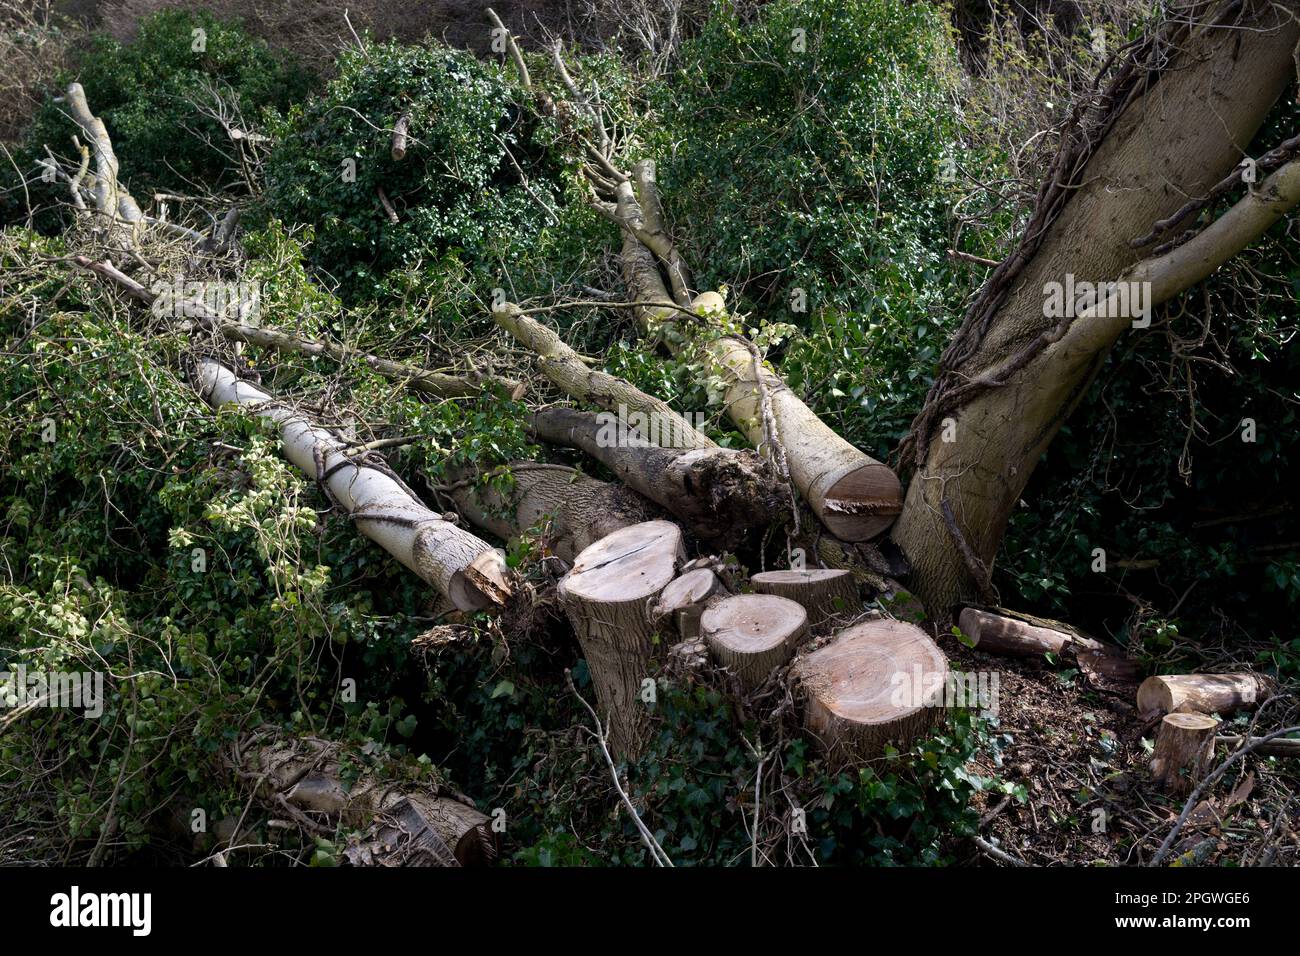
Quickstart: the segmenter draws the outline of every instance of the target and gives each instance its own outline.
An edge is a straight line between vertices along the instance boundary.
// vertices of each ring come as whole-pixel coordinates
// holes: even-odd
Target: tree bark
[[[781,521],[788,499],[769,466],[750,451],[714,447],[706,449],[663,448],[650,443],[609,413],[594,414],[557,406],[540,410],[531,417],[531,432],[541,441],[579,449],[604,464],[624,483],[682,520],[695,534],[710,541],[734,544],[752,527],[766,527]]]
[[[520,461],[504,466],[513,483],[505,493],[484,482],[482,473],[465,469],[453,473],[442,491],[454,501],[458,513],[471,523],[505,540],[516,539],[533,527],[545,526],[545,541],[551,552],[570,564],[580,552],[618,529],[658,517],[658,508],[627,487],[600,481],[565,466]]]
[[[890,619],[877,619],[849,628],[818,649],[796,660],[794,667],[804,700],[806,728],[819,739],[835,764],[866,761],[880,755],[891,742],[904,747],[936,722],[949,673],[948,663],[941,650],[917,627]]]
[[[649,612],[654,600],[673,579],[685,558],[680,529],[672,522],[657,520],[623,528],[584,550],[558,585],[558,598],[572,625],[588,665],[596,695],[596,709],[610,729],[610,743],[615,752],[632,758],[640,751],[649,723],[649,712],[641,697],[643,682],[654,677],[663,643],[656,640],[656,628]]]
[[[1292,56],[1300,31],[1293,9],[1247,0],[1237,22],[1190,30],[1155,83],[1143,94],[1141,83],[1077,177],[1078,185],[1019,274],[969,355],[954,367],[951,378],[971,386],[973,396],[952,411],[948,440],[929,440],[894,535],[915,568],[913,582],[937,619],[946,620],[958,603],[991,599],[988,575],[1011,513],[1038,461],[1091,382],[1116,339],[1131,325],[1132,318],[1072,322],[1066,332],[1044,307],[1048,282],[1064,283],[1068,273],[1078,281],[1101,282],[1125,276],[1138,258],[1130,242],[1194,197],[1206,195],[1241,158],[1242,152],[1293,74]],[[1169,268],[1152,297],[1155,305],[1218,266],[1213,254],[1194,270]],[[1222,8],[1198,0],[1179,12],[1205,18]],[[1245,242],[1267,227],[1266,219],[1255,218]],[[927,440],[942,428],[937,419],[922,429]],[[1288,208],[1293,201],[1272,204],[1272,211]]]
[[[1156,737],[1150,766],[1153,782],[1159,787],[1177,795],[1186,795],[1200,780],[1212,759],[1218,720],[1200,713],[1171,713],[1163,718]]]
[[[512,592],[508,570],[502,557],[487,543],[431,511],[376,458],[355,459],[346,454],[347,447],[329,431],[316,426],[251,383],[237,379],[231,370],[211,359],[201,359],[197,365],[195,385],[201,396],[216,408],[226,403],[252,407],[258,415],[278,425],[285,456],[300,469],[320,481],[335,502],[358,524],[359,530],[447,597],[462,611],[480,610],[503,604]]]
[[[756,573],[749,579],[756,592],[780,596],[797,602],[807,611],[809,628],[816,628],[838,616],[860,612],[862,605],[855,580],[849,571],[841,569],[807,569],[803,570],[781,570]]]
[[[714,660],[736,675],[747,691],[762,685],[774,669],[785,663],[808,636],[808,619],[805,609],[795,601],[772,595],[744,594],[725,598],[705,610],[700,621],[700,633]]]

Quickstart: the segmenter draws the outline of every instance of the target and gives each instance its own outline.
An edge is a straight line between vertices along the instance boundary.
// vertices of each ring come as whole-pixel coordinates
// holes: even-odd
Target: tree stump
[[[1213,755],[1216,728],[1219,722],[1215,719],[1200,713],[1183,712],[1168,714],[1163,718],[1156,737],[1150,769],[1155,784],[1173,794],[1184,796],[1192,790],[1206,772]]]
[[[861,604],[856,583],[850,571],[839,569],[807,569],[803,570],[782,570],[763,572],[753,575],[750,580],[756,592],[775,595],[796,601],[807,610],[809,627],[814,629],[836,615],[860,610]]]
[[[795,667],[805,701],[805,724],[837,762],[863,761],[880,755],[890,741],[903,746],[927,730],[936,720],[949,675],[947,659],[919,627],[891,619],[878,619],[859,624],[840,633],[828,644],[797,660]]]
[[[642,682],[653,675],[656,657],[655,625],[650,614],[651,603],[673,579],[684,558],[681,530],[670,521],[656,520],[624,527],[583,550],[558,586],[558,597],[573,627],[588,665],[596,695],[596,709],[610,729],[610,746],[620,754],[633,756],[638,750],[649,720],[645,705],[640,699]]]
[[[807,614],[803,607],[791,600],[771,595],[748,594],[725,598],[707,609],[700,620],[700,632],[714,659],[737,675],[746,689],[751,690],[763,682],[773,669],[786,662],[807,636]]]
[[[670,619],[674,627],[684,641],[691,641],[700,638],[700,620],[706,608],[726,596],[726,591],[716,574],[710,568],[697,568],[681,575],[664,588],[654,609],[654,615],[660,619]]]
[[[1160,713],[1189,712],[1226,715],[1242,709],[1249,709],[1270,694],[1273,687],[1272,681],[1263,675],[1247,672],[1242,673],[1169,675],[1148,677],[1138,688],[1136,702],[1140,713]]]

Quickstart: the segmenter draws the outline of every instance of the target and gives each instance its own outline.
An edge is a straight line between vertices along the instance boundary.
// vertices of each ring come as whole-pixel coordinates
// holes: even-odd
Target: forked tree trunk
[[[1010,516],[1043,452],[1088,388],[1117,338],[1132,325],[1132,317],[1075,321],[1067,336],[1017,370],[1008,366],[1031,343],[1049,341],[1059,320],[1044,313],[1048,283],[1115,281],[1141,257],[1129,244],[1192,198],[1206,195],[1241,159],[1243,151],[1294,73],[1293,53],[1300,35],[1295,5],[1246,0],[1238,21],[1219,28],[1192,30],[1148,94],[1136,94],[1079,174],[1079,185],[1012,286],[974,349],[955,369],[962,383],[985,379],[1004,382],[979,393],[944,418],[931,422],[927,454],[910,484],[902,517],[892,534],[914,565],[914,584],[936,618],[947,619],[957,603],[988,600],[987,569],[991,567]],[[1223,7],[1199,1],[1180,5],[1178,16],[1202,17]],[[956,524],[971,553],[965,556],[948,526]]]
[[[729,544],[738,541],[750,528],[770,526],[782,519],[788,499],[769,466],[750,451],[713,447],[688,450],[658,447],[626,427],[614,415],[588,413],[569,408],[551,407],[533,413],[530,431],[541,441],[577,448],[604,464],[624,483],[682,520],[693,533],[708,540]]]
[[[714,660],[734,673],[746,690],[752,690],[764,682],[774,669],[785,663],[808,636],[808,617],[803,607],[792,600],[772,595],[744,594],[725,598],[704,611],[700,623],[700,633]]]
[[[211,359],[202,359],[197,364],[195,386],[203,398],[216,408],[226,403],[247,406],[279,427],[284,454],[294,465],[322,483],[335,502],[356,522],[360,530],[463,610],[480,610],[504,603],[511,593],[509,573],[502,556],[486,542],[429,510],[409,489],[375,459],[356,459],[346,454],[347,447],[331,432],[315,425],[250,382],[239,380],[228,368]]]
[[[1218,720],[1199,713],[1172,713],[1162,719],[1155,741],[1150,767],[1154,784],[1176,795],[1186,795],[1200,780],[1212,759]]]
[[[756,573],[749,579],[756,592],[775,595],[796,601],[807,611],[809,628],[816,628],[837,616],[857,613],[863,609],[855,580],[849,571],[840,569],[806,569],[802,570],[780,570]]]
[[[1154,676],[1146,679],[1138,688],[1136,702],[1139,713],[1158,713],[1191,712],[1227,715],[1243,709],[1250,709],[1265,699],[1273,690],[1274,684],[1267,676],[1251,673],[1231,673],[1227,674],[1197,674]]]
[[[479,472],[462,469],[449,475],[450,483],[441,490],[455,502],[457,512],[469,522],[505,540],[517,539],[534,527],[542,530],[549,549],[565,562],[572,563],[577,554],[618,529],[658,517],[659,509],[625,486],[600,481],[566,466],[520,461],[505,466],[511,483],[507,491],[500,491]]]
[[[633,756],[640,750],[649,721],[649,711],[642,697],[643,684],[654,677],[663,644],[656,640],[656,626],[650,611],[655,600],[676,575],[685,558],[680,529],[672,522],[657,520],[622,528],[581,552],[558,586],[558,596],[580,644],[595,688],[597,712],[609,728],[611,748],[625,756]]]
[[[938,647],[918,627],[890,619],[876,619],[839,632],[829,643],[796,660],[794,667],[804,701],[806,728],[820,740],[834,763],[858,762],[878,757],[891,742],[904,750],[909,742],[926,731],[937,721],[949,674],[948,662]]]

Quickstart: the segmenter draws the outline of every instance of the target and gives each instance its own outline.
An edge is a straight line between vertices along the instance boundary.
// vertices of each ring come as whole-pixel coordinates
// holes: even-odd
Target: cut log
[[[640,750],[649,721],[647,708],[641,699],[642,683],[653,676],[663,644],[656,640],[656,628],[650,613],[652,603],[673,579],[685,557],[680,529],[670,521],[654,520],[620,529],[579,553],[573,567],[558,584],[557,594],[582,648],[595,690],[597,711],[610,729],[610,745],[615,752],[632,757]]]
[[[1218,721],[1204,714],[1187,712],[1167,714],[1162,720],[1156,738],[1150,768],[1154,784],[1176,795],[1186,795],[1200,781],[1212,758]]]
[[[232,371],[213,359],[204,358],[197,363],[195,388],[215,408],[227,403],[253,407],[258,416],[274,422],[279,428],[284,455],[295,465],[320,482],[340,508],[357,523],[359,530],[465,611],[480,610],[503,604],[511,593],[510,575],[503,557],[486,542],[431,511],[373,455],[361,459],[348,456],[347,446],[328,430],[316,426],[250,382],[239,380]]]
[[[577,448],[604,464],[624,483],[682,520],[694,534],[712,542],[730,545],[739,541],[750,528],[771,526],[784,518],[790,499],[769,464],[750,451],[714,447],[686,449],[655,446],[611,413],[594,414],[560,406],[537,411],[531,418],[530,430],[540,441]]]
[[[902,747],[934,725],[949,677],[949,666],[942,652],[919,627],[890,619],[879,619],[859,624],[840,633],[828,644],[796,660],[795,669],[804,699],[806,728],[819,739],[835,763],[867,760],[879,756],[891,741]]]
[[[273,728],[264,728],[242,738],[228,750],[228,763],[242,777],[253,782],[259,799],[273,812],[282,813],[286,808],[305,824],[329,821],[365,831],[352,841],[343,854],[354,865],[409,866],[485,865],[495,859],[497,849],[488,818],[459,796],[405,781],[387,781],[368,768],[357,777],[347,769],[365,765],[365,758],[337,742],[314,737],[292,737]]]
[[[720,580],[711,569],[701,567],[686,572],[670,583],[660,595],[653,612],[654,617],[661,620],[667,619],[684,641],[693,641],[700,637],[700,620],[705,610],[725,597],[727,593]]]
[[[700,632],[715,661],[731,670],[749,691],[761,684],[775,668],[785,663],[808,635],[807,613],[802,606],[792,600],[772,595],[746,594],[725,598],[704,611],[700,623]]]
[[[1040,656],[1046,653],[1060,654],[1068,649],[1077,650],[1100,651],[1103,646],[1097,641],[1071,633],[1057,630],[968,606],[960,614],[959,627],[975,648],[985,652],[1014,656]]]
[[[455,502],[458,513],[469,522],[505,540],[516,539],[531,528],[548,522],[546,544],[554,554],[569,564],[583,550],[620,528],[654,519],[661,513],[658,508],[627,487],[600,481],[565,466],[531,462],[513,462],[503,467],[512,476],[512,485],[505,493],[484,482],[481,473],[464,470],[452,471],[449,484],[440,489]]]
[[[816,628],[835,616],[861,610],[861,602],[855,580],[850,572],[840,569],[808,569],[804,570],[780,570],[757,573],[750,580],[756,592],[780,596],[797,602],[807,610],[809,627]]]
[[[1247,672],[1242,673],[1169,675],[1148,677],[1138,688],[1136,702],[1140,713],[1159,713],[1190,712],[1225,715],[1253,707],[1270,693],[1274,683],[1263,675]]]

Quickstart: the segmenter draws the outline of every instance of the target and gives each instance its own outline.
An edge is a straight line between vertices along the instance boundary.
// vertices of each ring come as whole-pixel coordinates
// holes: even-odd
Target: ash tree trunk
[[[1193,198],[1204,196],[1233,169],[1296,69],[1292,57],[1300,35],[1297,3],[1181,3],[1174,15],[1191,26],[1166,28],[1164,42],[1152,42],[1145,61],[1120,72],[1096,109],[1109,113],[1088,131],[1101,142],[1085,153],[1081,135],[1072,152],[1068,140],[1040,193],[1039,211],[1055,200],[1061,205],[1049,218],[1033,221],[1019,249],[996,271],[943,357],[934,388],[912,431],[913,474],[902,515],[892,534],[914,566],[912,584],[936,618],[947,619],[957,605],[969,602],[995,603],[988,574],[1012,512],[1042,454],[1089,387],[1114,343],[1132,324],[1133,316],[1106,317],[1102,308],[1071,323],[1045,314],[1048,283],[1115,281],[1122,278],[1152,282],[1150,306],[1159,304],[1203,278],[1276,221],[1296,200],[1295,171],[1280,170],[1258,193],[1242,200],[1225,218],[1188,243],[1190,250],[1144,260],[1132,243]],[[1160,55],[1169,58],[1151,73],[1147,70]]]

